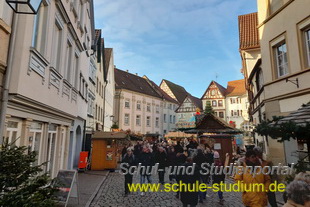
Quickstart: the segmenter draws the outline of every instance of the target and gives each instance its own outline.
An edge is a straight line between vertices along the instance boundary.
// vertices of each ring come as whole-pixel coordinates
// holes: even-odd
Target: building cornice
[[[69,121],[70,120],[75,120],[76,116],[72,115],[60,110],[37,101],[21,95],[19,94],[10,94],[9,97],[9,106],[12,108],[16,108],[16,110],[24,111],[27,112],[41,116],[49,117],[53,116],[55,119],[62,120],[63,122],[64,119]]]
[[[310,72],[310,68],[306,69],[305,69],[296,73],[294,73],[290,75],[288,75],[284,77],[278,79],[264,84],[264,86],[268,86],[273,84],[274,83],[280,82],[281,81],[285,81],[286,79],[300,75],[304,73]]]
[[[275,12],[274,13],[269,15],[262,23],[257,26],[257,28],[259,28],[265,24],[274,17],[278,14],[283,10],[290,4],[294,1],[296,0],[289,0],[289,1],[284,4],[284,5]],[[268,12],[269,14],[269,9]]]

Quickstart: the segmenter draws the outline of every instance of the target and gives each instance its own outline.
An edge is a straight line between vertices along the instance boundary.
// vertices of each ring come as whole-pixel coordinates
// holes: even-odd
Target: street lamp
[[[6,0],[7,4],[13,9],[15,13],[24,14],[37,14],[39,7],[42,1],[43,0]]]

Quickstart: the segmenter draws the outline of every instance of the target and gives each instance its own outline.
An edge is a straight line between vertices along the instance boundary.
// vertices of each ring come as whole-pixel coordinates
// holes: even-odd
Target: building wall
[[[227,121],[228,123],[231,121],[235,122],[236,126],[236,128],[241,129],[241,124],[246,121],[249,121],[248,113],[248,100],[247,95],[243,95],[245,96],[230,96],[226,97],[226,107]],[[239,115],[238,113],[239,110]]]
[[[100,60],[102,61],[99,63],[97,63],[96,82],[95,104],[95,108],[94,117],[95,124],[93,128],[96,131],[102,131],[103,129],[103,122],[105,117],[104,108],[104,85],[106,84],[104,80],[104,72],[103,74],[104,66],[104,60]]]
[[[167,132],[174,131],[176,128],[175,124],[177,121],[177,116],[175,111],[178,106],[176,103],[174,103],[167,101],[164,100],[163,102],[162,115],[163,133],[164,134],[169,133]]]
[[[214,111],[216,116],[221,118],[226,121],[227,121],[226,106],[225,96],[222,95],[214,83],[212,83],[202,98],[203,108],[204,111],[208,102],[210,102],[212,107]],[[219,106],[219,101],[223,102],[222,103],[222,106]],[[224,116],[220,117],[219,113],[223,113],[223,115]],[[213,105],[213,100],[216,103],[214,104]],[[213,91],[215,92],[210,92]]]
[[[177,110],[176,112],[177,116],[177,122],[187,122],[194,116],[196,112],[196,108],[197,108],[193,102],[188,98],[186,98],[181,105]]]
[[[90,19],[88,15],[92,1],[83,3],[83,7],[75,3],[72,8],[69,1],[50,1],[44,0],[39,11],[39,15],[16,15],[17,26],[14,53],[13,51],[12,74],[10,81],[9,95],[10,99],[8,107],[5,134],[11,139],[19,137],[19,144],[29,146],[39,152],[38,160],[40,164],[49,160],[48,169],[52,177],[55,177],[59,169],[66,169],[78,164],[76,160],[82,147],[84,123],[86,117],[87,105],[86,98],[88,82],[88,75],[89,55],[85,50],[90,44],[91,40]]]
[[[7,63],[7,58],[9,50],[10,37],[11,31],[11,26],[12,12],[11,8],[7,5],[5,1],[1,1],[0,4],[0,87],[2,90],[2,88],[4,84],[4,74],[6,69]],[[2,98],[2,91],[1,89],[0,92],[0,101]],[[2,102],[0,102],[0,108],[3,107],[1,106]]]
[[[144,134],[150,133],[154,133],[163,134],[163,119],[161,111],[162,111],[162,101],[160,98],[152,97],[147,95],[134,92],[133,91],[116,89],[115,104],[115,110],[116,122],[119,126],[120,129],[126,130],[130,129],[132,132]],[[129,120],[128,124],[125,123],[125,114],[129,114]],[[136,122],[137,115],[141,116],[140,117],[140,125],[137,125]],[[141,109],[137,111],[137,102],[141,103]],[[125,107],[125,102],[129,100],[129,107]],[[147,118],[148,116],[151,124],[147,125]],[[156,118],[158,118],[158,128],[156,125]],[[150,111],[147,110],[148,106],[150,107]],[[157,113],[156,107],[158,107],[158,111]]]
[[[292,1],[288,0],[284,0],[285,4],[275,12],[271,13],[270,5],[265,2],[258,0],[259,30],[262,58],[262,67],[265,83],[264,87],[265,95],[265,113],[267,119],[272,119],[272,116],[277,116],[286,115],[300,108],[301,104],[310,101],[310,87],[309,83],[310,75],[310,67],[305,65],[305,51],[303,45],[303,38],[302,34],[303,29],[310,26],[310,19],[309,17],[310,9],[308,0],[297,0]],[[276,71],[276,61],[274,48],[284,42],[286,43],[288,66],[288,73],[280,77]],[[271,140],[269,145],[270,155],[274,160],[282,162],[285,161],[284,156],[283,144],[280,144],[274,140]],[[286,81],[287,77],[290,80],[296,80],[297,77],[299,82],[299,87],[290,82]]]
[[[112,49],[111,58],[109,64],[107,80],[107,84],[105,90],[105,108],[104,115],[105,113],[104,122],[104,131],[110,131],[113,124],[114,118],[115,120],[114,110],[114,105],[115,87],[114,68],[114,60],[113,51]],[[114,117],[111,118],[111,116],[114,116]]]

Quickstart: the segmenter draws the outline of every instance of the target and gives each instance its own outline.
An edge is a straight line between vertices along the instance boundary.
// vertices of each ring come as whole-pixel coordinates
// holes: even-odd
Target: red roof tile
[[[257,12],[253,13],[238,16],[239,26],[239,40],[240,42],[239,49],[243,50],[246,49],[260,48],[259,38],[258,27],[257,29],[258,23],[258,19]]]
[[[240,96],[246,94],[245,84],[245,80],[244,79],[240,79],[242,80],[229,81],[227,85],[226,96]]]

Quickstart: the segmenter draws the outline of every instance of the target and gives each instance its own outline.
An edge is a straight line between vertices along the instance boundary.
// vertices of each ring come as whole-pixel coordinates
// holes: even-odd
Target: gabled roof
[[[95,29],[94,42],[92,46],[91,47],[92,50],[94,50],[94,52],[97,52],[97,63],[100,63],[101,62],[103,57],[101,57],[101,56],[103,52],[104,45],[101,38],[101,29]]]
[[[122,70],[115,68],[115,88],[118,89],[125,89],[148,95],[155,97],[162,98],[150,85],[147,81],[147,80],[141,77]]]
[[[170,89],[171,91],[174,95],[179,103],[182,103],[186,97],[189,93],[184,89],[185,88],[181,86],[167,80],[163,79],[161,83],[160,86],[162,83],[163,82],[165,82]]]
[[[105,63],[105,66],[108,70],[110,63],[111,57],[113,52],[113,48],[104,48]]]
[[[178,102],[174,99],[171,97],[156,84],[146,76],[143,76],[143,78],[147,80],[147,81],[156,92],[160,94],[158,95],[161,95],[163,99],[173,103],[178,104]]]
[[[227,85],[226,96],[241,96],[245,94],[246,94],[245,84],[245,80],[244,79],[240,79],[242,80],[229,81]]]
[[[212,84],[213,83],[214,83],[221,93],[223,97],[224,96],[226,95],[226,88],[221,85],[215,81],[212,80],[208,87],[202,96],[201,99],[203,99],[203,98],[208,91],[209,89]]]
[[[203,110],[202,101],[202,100],[189,94],[188,95],[187,97],[189,97],[195,105],[197,107],[201,110]]]
[[[259,34],[257,26],[258,26],[258,17],[257,12],[253,13],[238,16],[239,28],[239,49],[241,50],[258,48],[260,47],[259,38]]]

